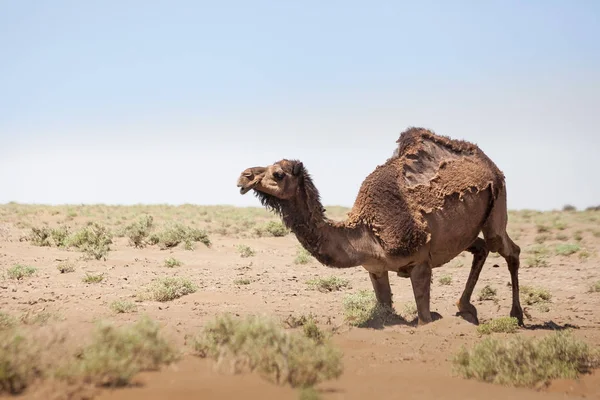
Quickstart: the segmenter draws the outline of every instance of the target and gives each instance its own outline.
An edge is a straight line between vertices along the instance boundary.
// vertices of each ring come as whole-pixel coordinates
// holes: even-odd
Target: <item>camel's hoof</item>
[[[479,324],[478,317],[478,313],[476,307],[469,303],[467,304],[460,304],[460,301],[456,303],[459,311],[457,312],[456,316],[459,316],[471,323],[477,325]]]
[[[466,321],[474,325],[479,325],[478,317],[468,312],[460,312],[460,311],[456,313],[456,316],[458,316],[465,320]]]
[[[418,319],[417,326],[423,326],[427,325],[431,323],[442,319],[442,317],[439,313],[435,312],[431,312],[431,315],[429,319],[427,320]]]

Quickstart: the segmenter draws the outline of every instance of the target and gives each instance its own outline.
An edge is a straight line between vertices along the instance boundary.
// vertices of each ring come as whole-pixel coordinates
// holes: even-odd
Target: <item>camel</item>
[[[325,266],[336,268],[347,268],[361,266],[368,271],[377,301],[381,305],[392,307],[392,297],[388,272],[395,272],[398,276],[410,278],[417,309],[419,327],[433,321],[430,309],[430,287],[433,268],[441,267],[466,250],[473,254],[472,266],[463,293],[456,303],[460,315],[478,324],[477,310],[471,303],[471,297],[489,251],[498,253],[506,260],[512,283],[512,307],[510,313],[523,326],[523,313],[520,302],[518,276],[520,249],[511,239],[506,230],[508,221],[505,176],[478,146],[472,143],[439,135],[427,129],[411,127],[400,134],[395,152],[384,164],[379,165],[363,182],[353,205],[345,221],[333,221],[325,216],[318,192],[307,170],[301,161],[284,159],[266,167],[255,167],[244,172],[238,181],[242,195],[252,190],[266,208],[280,215],[284,223],[296,236],[303,247]]]

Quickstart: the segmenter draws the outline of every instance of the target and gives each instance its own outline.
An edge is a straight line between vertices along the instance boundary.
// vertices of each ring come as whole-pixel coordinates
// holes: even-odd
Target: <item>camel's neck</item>
[[[308,188],[301,188],[299,196],[281,203],[281,215],[286,226],[292,230],[304,248],[310,252],[318,261],[325,265],[338,268],[347,268],[361,265],[365,259],[372,251],[370,247],[372,243],[367,234],[367,230],[361,225],[351,227],[342,222],[335,222],[326,218],[316,189],[312,190],[310,181]]]

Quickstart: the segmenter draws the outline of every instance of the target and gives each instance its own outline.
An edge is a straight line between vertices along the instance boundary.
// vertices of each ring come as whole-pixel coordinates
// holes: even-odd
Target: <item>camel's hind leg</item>
[[[392,296],[388,273],[387,271],[380,274],[369,273],[372,284],[378,303],[387,306],[392,307]]]
[[[512,293],[512,306],[510,316],[517,318],[519,325],[524,326],[523,319],[523,313],[520,302],[518,272],[520,263],[519,259],[520,253],[520,247],[514,243],[508,235],[506,230],[508,218],[506,203],[506,193],[504,188],[502,188],[495,202],[488,218],[482,230],[484,235],[485,241],[489,251],[497,252],[506,260],[511,277]]]
[[[460,298],[457,302],[457,306],[461,315],[466,319],[473,323],[478,324],[478,320],[477,309],[471,303],[471,297],[477,282],[483,266],[489,253],[485,241],[481,238],[478,237],[466,250],[473,254],[473,262],[465,288]]]

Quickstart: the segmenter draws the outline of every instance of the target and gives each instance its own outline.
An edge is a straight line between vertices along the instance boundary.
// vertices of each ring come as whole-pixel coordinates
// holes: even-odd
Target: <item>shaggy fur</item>
[[[399,136],[397,153],[384,164],[378,167],[364,180],[349,216],[348,224],[365,224],[371,228],[379,239],[386,253],[393,255],[407,256],[415,252],[429,240],[430,235],[423,214],[442,208],[447,197],[453,194],[461,196],[469,191],[481,191],[492,187],[493,199],[497,197],[499,189],[504,186],[504,175],[488,157],[474,144],[437,135],[430,131],[422,128],[409,128]]]

